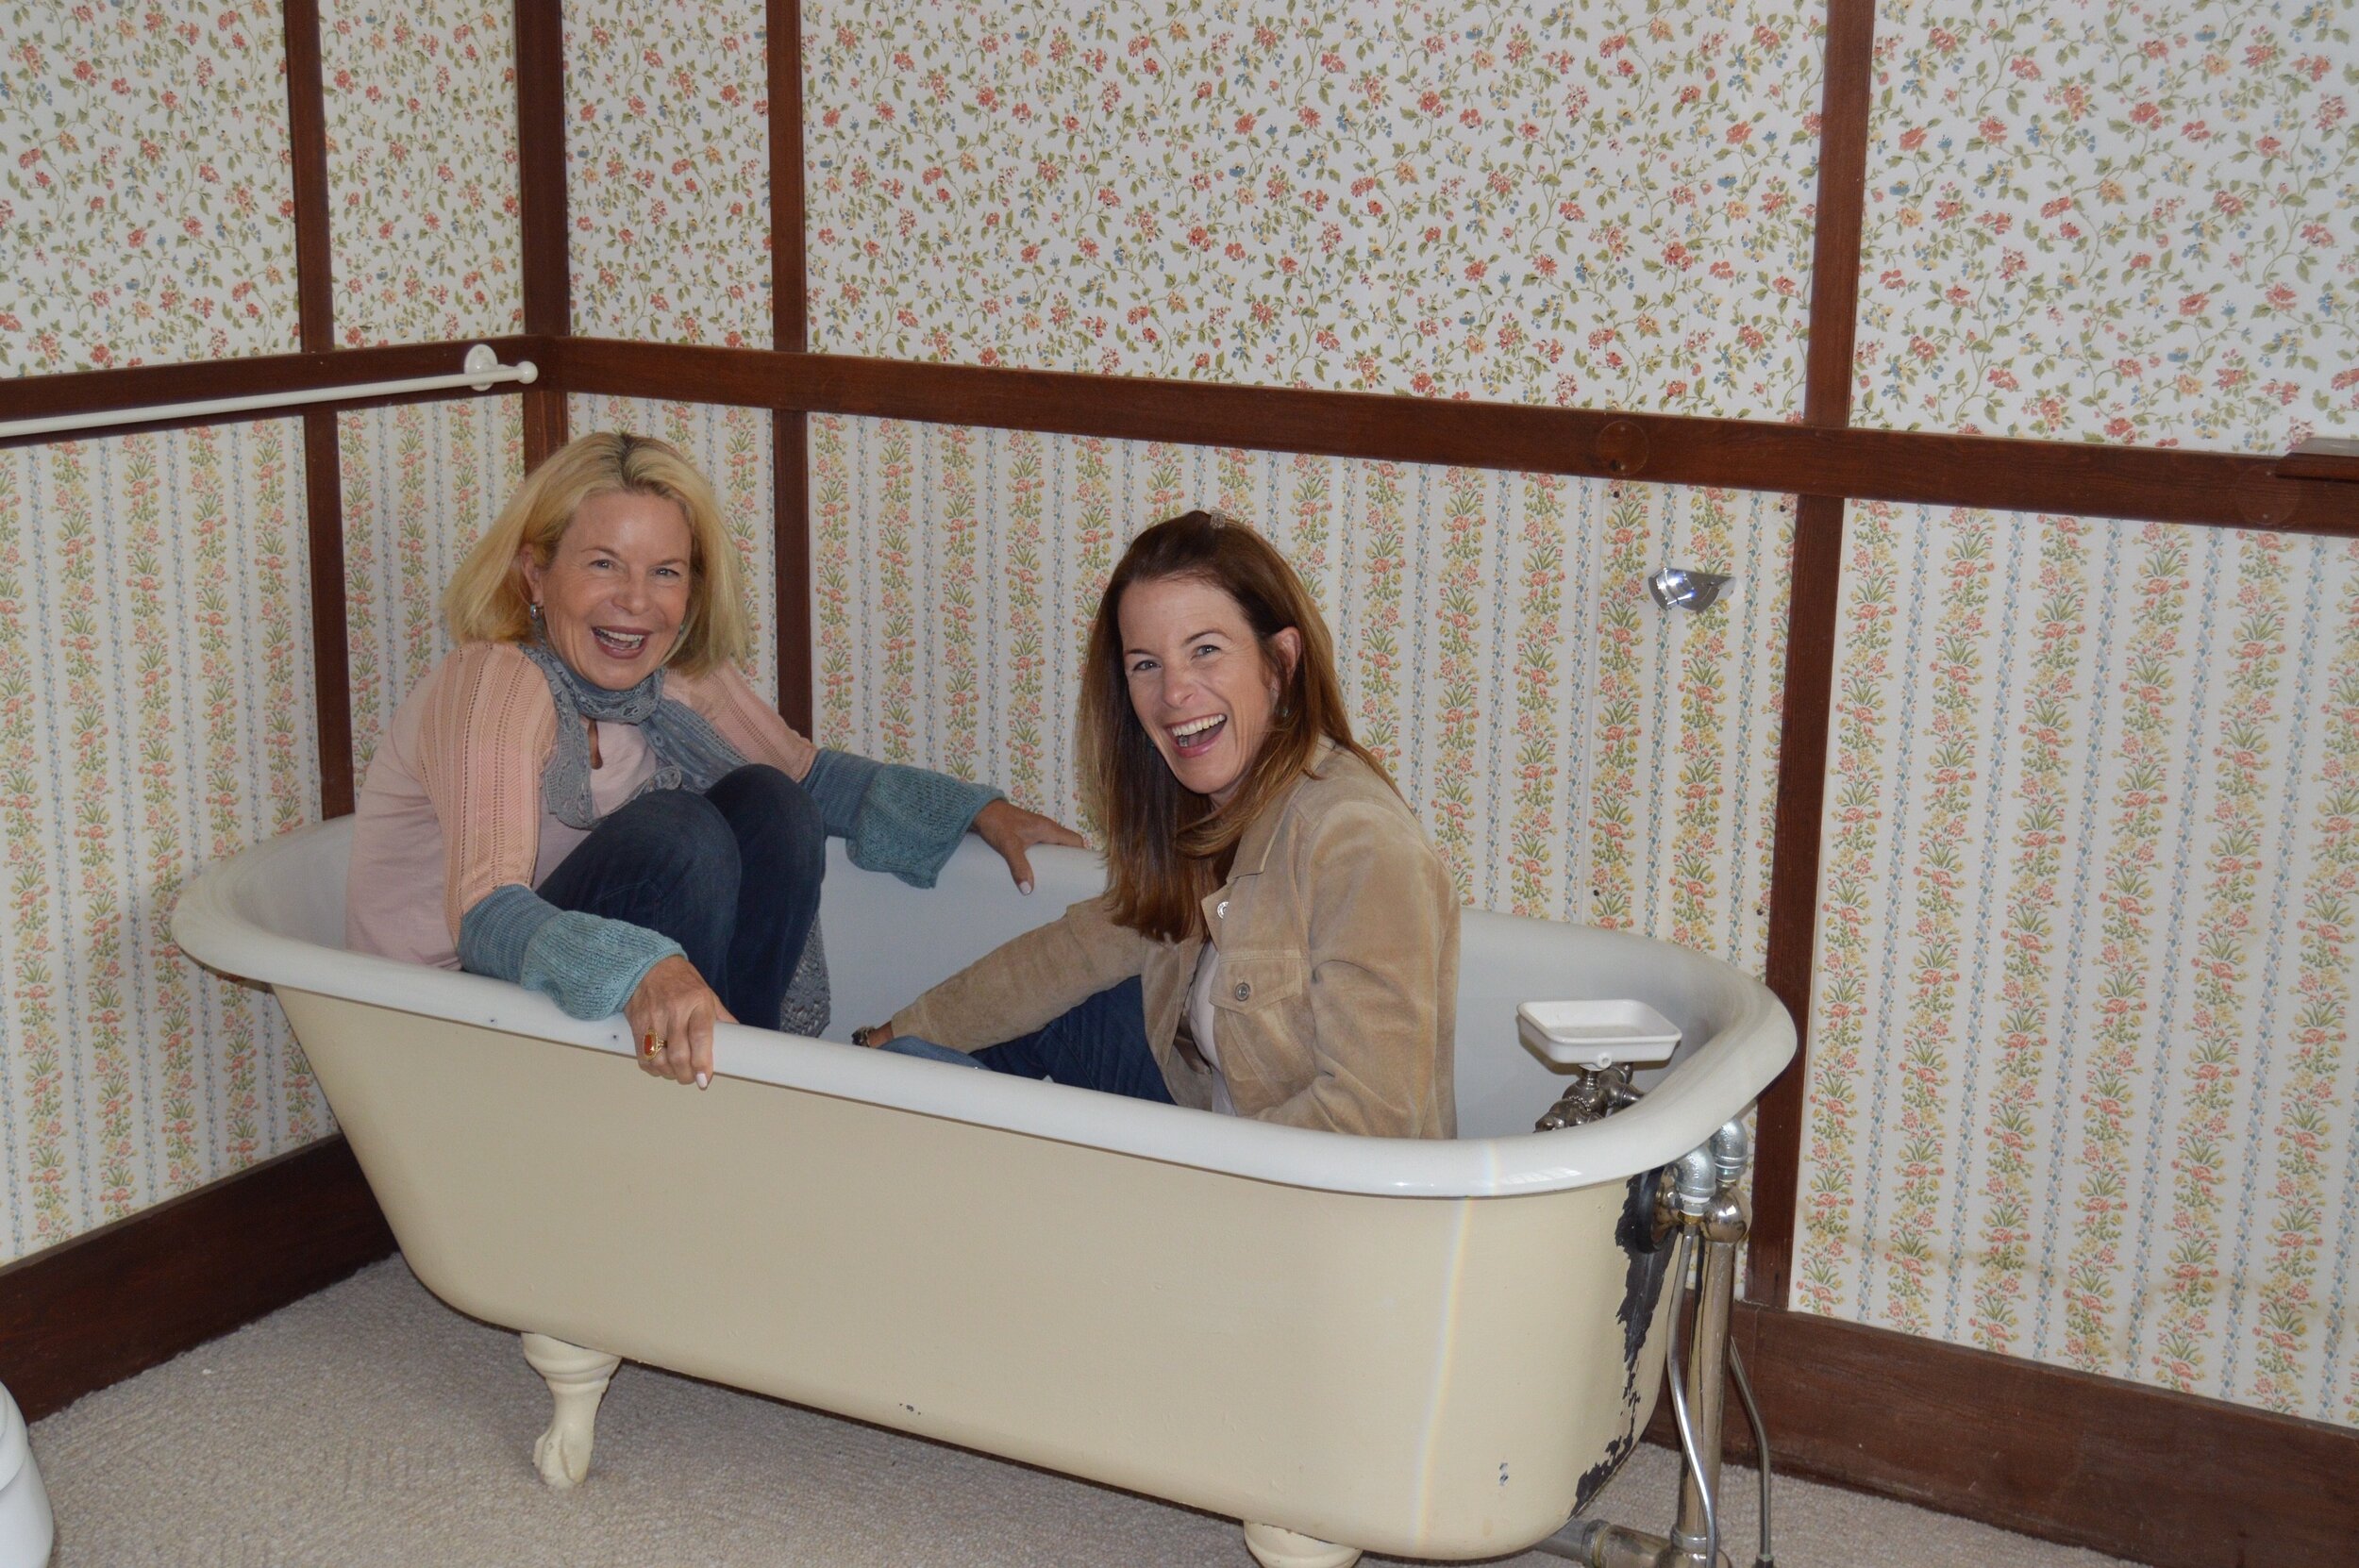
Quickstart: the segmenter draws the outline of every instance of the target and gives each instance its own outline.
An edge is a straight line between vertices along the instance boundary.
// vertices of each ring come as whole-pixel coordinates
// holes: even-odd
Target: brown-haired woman
[[[1448,876],[1380,764],[1351,736],[1327,628],[1299,579],[1267,541],[1219,515],[1197,510],[1150,526],[1129,545],[1092,622],[1082,685],[1081,752],[1085,787],[1107,831],[1108,891],[996,950],[859,1037],[885,1048],[1291,1125],[1366,1134],[1444,1138],[1455,1135],[1452,1057],[1459,902]]]

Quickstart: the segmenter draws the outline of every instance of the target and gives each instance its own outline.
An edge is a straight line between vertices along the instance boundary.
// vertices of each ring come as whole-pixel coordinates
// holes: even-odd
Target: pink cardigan
[[[556,710],[544,675],[513,643],[475,642],[455,650],[398,706],[358,796],[346,906],[347,947],[451,970],[460,967],[455,945],[460,918],[477,900],[509,882],[536,887],[587,834],[547,814],[542,803],[542,774],[556,743]],[[818,748],[789,726],[730,664],[694,677],[668,670],[663,693],[694,709],[748,761],[770,763],[798,781],[808,776]],[[601,816],[627,802],[658,763],[634,725],[599,725],[600,764],[592,775],[593,804]]]

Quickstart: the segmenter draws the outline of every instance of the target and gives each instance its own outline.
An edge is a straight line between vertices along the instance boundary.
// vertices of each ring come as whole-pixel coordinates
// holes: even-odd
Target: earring
[[[528,613],[535,628],[540,629],[544,625],[543,609],[538,601],[528,602]]]

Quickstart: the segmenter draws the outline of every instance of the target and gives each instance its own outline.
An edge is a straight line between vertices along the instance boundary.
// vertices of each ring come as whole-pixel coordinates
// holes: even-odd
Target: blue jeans
[[[784,995],[818,910],[826,862],[824,827],[819,809],[803,789],[773,766],[750,763],[727,775],[703,794],[685,790],[651,790],[603,819],[536,891],[549,904],[644,926],[673,939],[733,1016],[751,1026],[776,1027]]]
[[[897,1037],[880,1047],[888,1051],[1096,1090],[1164,1104],[1174,1104],[1146,1035],[1141,981],[1135,976],[1094,995],[1032,1033],[969,1054],[912,1037]]]

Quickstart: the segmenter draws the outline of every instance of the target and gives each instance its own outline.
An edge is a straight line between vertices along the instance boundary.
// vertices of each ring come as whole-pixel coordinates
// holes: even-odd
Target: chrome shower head
[[[1733,579],[1732,575],[1666,566],[1647,579],[1648,592],[1658,605],[1665,609],[1679,608],[1698,611],[1710,608],[1717,599],[1723,588]]]

